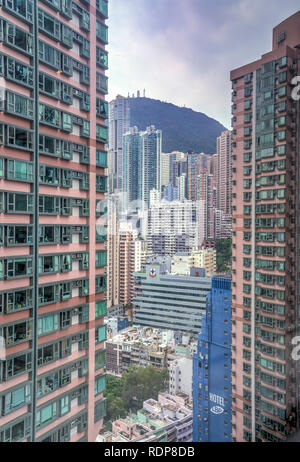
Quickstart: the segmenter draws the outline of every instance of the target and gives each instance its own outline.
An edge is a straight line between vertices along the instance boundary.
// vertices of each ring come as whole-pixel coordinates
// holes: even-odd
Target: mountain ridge
[[[180,151],[184,152],[193,151],[197,153],[216,154],[216,139],[226,128],[216,120],[201,112],[198,112],[190,108],[180,107],[175,104],[149,98],[139,97],[129,99],[131,126],[137,126],[139,130],[145,130],[147,126],[154,125],[157,129],[161,129],[163,133],[162,140],[162,152]]]

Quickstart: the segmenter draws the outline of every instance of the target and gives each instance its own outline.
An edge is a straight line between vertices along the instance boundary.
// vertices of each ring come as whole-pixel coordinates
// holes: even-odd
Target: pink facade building
[[[0,127],[0,336],[4,344],[4,352],[0,359],[0,442],[7,441],[95,441],[105,414],[104,342],[106,334],[103,318],[106,311],[105,293],[106,287],[105,267],[106,263],[105,229],[101,222],[104,210],[102,206],[107,186],[105,145],[107,141],[107,104],[104,97],[107,92],[107,54],[105,47],[107,40],[107,0],[17,0],[2,0],[0,10],[0,72],[1,76]]]
[[[273,49],[254,62],[231,72],[233,95],[233,138],[232,142],[233,172],[232,204],[233,208],[233,328],[232,348],[233,438],[237,441],[281,441],[296,430],[299,415],[297,362],[292,359],[293,339],[297,334],[299,323],[299,260],[297,256],[299,245],[299,203],[299,104],[293,96],[293,77],[299,75],[300,11],[273,29]]]

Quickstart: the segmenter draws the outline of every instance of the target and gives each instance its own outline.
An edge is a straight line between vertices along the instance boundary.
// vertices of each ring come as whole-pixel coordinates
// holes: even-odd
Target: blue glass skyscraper
[[[219,278],[213,278],[211,291],[207,296],[206,314],[202,316],[202,332],[198,335],[197,350],[193,360],[193,442],[231,442],[231,436],[231,279]]]

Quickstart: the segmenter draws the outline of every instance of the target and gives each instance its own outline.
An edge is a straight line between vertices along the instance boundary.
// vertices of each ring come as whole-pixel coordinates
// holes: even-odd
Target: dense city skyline
[[[109,57],[109,90],[108,101],[114,99],[117,94],[128,95],[146,89],[146,96],[154,99],[158,99],[194,109],[216,119],[228,129],[231,125],[230,102],[231,98],[230,71],[255,59],[270,49],[271,44],[269,30],[299,9],[299,2],[295,0],[286,0],[283,10],[281,0],[273,0],[271,4],[257,0],[232,0],[225,2],[213,0],[208,3],[203,0],[152,0],[150,9],[147,0],[111,0],[109,7],[109,18],[110,38],[108,47]]]

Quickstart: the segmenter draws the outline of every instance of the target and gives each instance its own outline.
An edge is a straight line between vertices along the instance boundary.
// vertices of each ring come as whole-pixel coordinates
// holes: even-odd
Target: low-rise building
[[[109,338],[115,335],[119,332],[129,327],[129,321],[128,317],[124,317],[118,316],[116,317],[111,317],[107,319],[106,318],[107,330],[107,337]]]
[[[106,368],[108,373],[112,375],[121,376],[130,366],[143,367],[151,365],[160,370],[167,368],[170,372],[170,363],[181,358],[192,358],[193,352],[196,345],[195,339],[191,336],[187,336],[181,335],[181,341],[186,343],[176,344],[174,332],[170,330],[162,330],[142,327],[142,328],[130,327],[108,339],[106,343]]]
[[[193,362],[192,358],[188,358],[180,357],[172,361],[169,365],[169,391],[171,395],[175,395],[178,393],[183,393],[187,395],[192,399],[192,390],[193,368]]]
[[[143,408],[135,414],[130,414],[124,419],[118,419],[112,423],[112,431],[101,434],[97,437],[97,442],[192,442],[192,403],[187,395],[181,393],[174,396],[167,393],[159,393],[158,400],[150,399],[143,403]]]
[[[216,272],[216,250],[212,249],[199,248],[194,248],[188,253],[179,253],[175,255],[172,259],[172,273],[182,274],[189,275],[191,268],[205,268],[207,276],[213,276]]]

